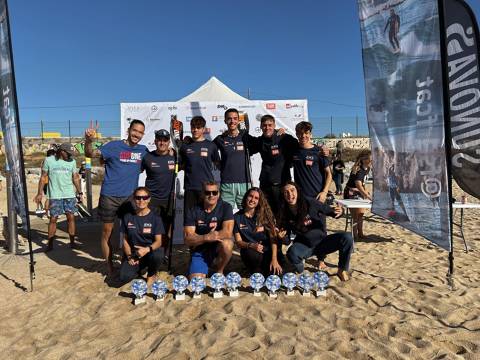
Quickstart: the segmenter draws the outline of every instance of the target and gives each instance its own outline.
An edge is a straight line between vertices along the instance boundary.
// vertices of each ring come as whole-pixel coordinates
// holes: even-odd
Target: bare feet
[[[337,274],[341,281],[345,282],[346,281],[350,280],[350,276],[347,271],[340,269],[339,270]]]

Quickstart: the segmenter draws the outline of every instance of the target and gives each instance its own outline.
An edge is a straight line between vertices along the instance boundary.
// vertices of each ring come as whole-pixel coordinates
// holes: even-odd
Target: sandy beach
[[[176,303],[170,293],[164,302],[156,302],[149,296],[146,304],[132,306],[130,284],[120,285],[114,280],[106,280],[99,242],[100,223],[77,222],[80,247],[77,251],[69,248],[64,218],[60,222],[54,251],[45,254],[47,220],[31,216],[36,266],[35,290],[29,293],[28,256],[0,255],[0,286],[2,297],[0,348],[3,359],[138,359],[142,358],[161,359],[238,359],[320,358],[325,359],[480,359],[480,223],[478,210],[466,210],[465,215],[465,235],[472,250],[465,254],[461,239],[455,236],[455,291],[447,285],[448,254],[416,235],[377,217],[366,220],[365,226],[366,240],[357,243],[351,262],[352,280],[344,283],[332,275],[327,298],[286,297],[282,292],[277,299],[270,299],[265,292],[261,298],[253,297],[248,289],[242,289],[239,298],[214,299],[205,293],[199,301],[187,296],[186,301]],[[188,251],[183,245],[175,248],[173,261],[175,274],[185,273],[188,262]],[[344,230],[344,218],[336,220],[328,219],[329,231]],[[237,252],[227,269],[244,274]],[[5,190],[0,193],[0,211],[6,212]],[[329,272],[335,273],[336,256],[328,255],[327,261],[332,267]],[[171,283],[172,278],[165,270],[159,275]],[[29,182],[31,200],[37,183]]]

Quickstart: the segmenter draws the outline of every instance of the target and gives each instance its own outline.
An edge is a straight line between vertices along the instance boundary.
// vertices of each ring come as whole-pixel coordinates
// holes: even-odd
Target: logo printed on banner
[[[265,105],[266,109],[271,110],[275,110],[276,108],[276,104],[274,103],[266,103]]]
[[[286,103],[286,109],[297,108],[301,106],[298,104],[294,104]]]
[[[192,106],[191,105],[190,110],[203,110],[207,108],[204,106],[197,105],[196,106]]]
[[[185,118],[187,122],[190,122],[193,117],[191,116],[186,116],[186,118]]]
[[[152,105],[151,110],[153,111],[157,111],[158,109],[159,108],[155,105]]]
[[[169,105],[168,110],[172,111],[173,110],[177,110],[179,109],[175,106],[170,106]]]
[[[227,106],[222,104],[223,105],[217,105],[217,109],[221,109],[219,108],[226,110],[229,108]]]
[[[216,115],[212,116],[212,120],[213,122],[217,122],[218,120],[218,116],[214,116]]]

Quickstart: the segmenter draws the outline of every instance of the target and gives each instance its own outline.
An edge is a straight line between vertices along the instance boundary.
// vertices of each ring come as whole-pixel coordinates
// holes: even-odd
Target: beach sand
[[[116,281],[106,281],[99,243],[100,223],[77,222],[81,249],[69,249],[64,218],[61,222],[54,251],[45,254],[47,221],[32,216],[36,269],[33,292],[29,292],[28,256],[0,255],[0,284],[1,294],[0,349],[3,359],[89,359],[94,358],[123,359],[158,358],[185,359],[223,358],[276,359],[286,358],[351,359],[480,359],[480,227],[478,210],[466,210],[465,215],[465,234],[472,251],[465,253],[461,239],[455,236],[455,291],[447,285],[448,253],[435,247],[420,237],[379,218],[367,219],[365,226],[366,240],[357,243],[351,262],[352,280],[344,284],[332,275],[327,298],[286,297],[282,292],[277,299],[271,299],[264,293],[259,299],[243,288],[238,298],[215,299],[205,294],[198,301],[188,297],[184,302],[175,302],[170,293],[164,302],[156,302],[149,296],[146,304],[133,307],[129,283],[120,287]],[[188,250],[183,246],[175,247],[174,268],[177,274],[185,272],[188,264]],[[328,219],[329,231],[344,230],[344,219]],[[242,271],[242,266],[237,252],[226,271]],[[6,212],[5,190],[0,193],[0,211]],[[334,274],[337,256],[329,255],[327,259]],[[32,180],[29,184],[30,200],[37,185]],[[160,276],[171,281],[171,277],[163,270]]]

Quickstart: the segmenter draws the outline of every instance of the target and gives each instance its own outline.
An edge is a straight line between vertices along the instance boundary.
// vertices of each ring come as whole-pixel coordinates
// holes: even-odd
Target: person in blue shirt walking
[[[133,210],[129,199],[138,185],[138,180],[141,169],[142,160],[147,152],[147,147],[139,143],[144,136],[145,126],[143,122],[135,119],[130,124],[128,131],[128,137],[124,140],[118,140],[109,142],[94,150],[92,146],[92,142],[96,135],[96,129],[91,127],[85,131],[85,156],[93,158],[101,158],[105,167],[105,174],[101,189],[98,208],[98,214],[103,224],[101,240],[102,251],[107,264],[108,273],[112,274],[114,270],[113,266],[110,239],[117,216],[122,216],[129,208]]]

